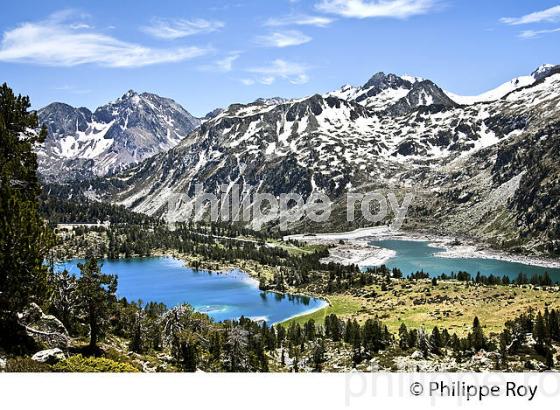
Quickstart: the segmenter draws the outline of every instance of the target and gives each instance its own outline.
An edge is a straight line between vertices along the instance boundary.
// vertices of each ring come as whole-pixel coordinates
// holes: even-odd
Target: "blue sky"
[[[542,63],[559,63],[560,39],[560,1],[466,0],[250,0],[99,1],[43,1],[18,0],[0,13],[0,81],[6,81],[17,92],[30,95],[35,109],[55,101],[93,108],[115,99],[130,89],[153,92],[174,99],[195,115],[202,115],[214,108],[270,96],[297,97],[333,90],[344,84],[362,84],[377,71],[416,75],[431,79],[443,88],[462,95],[478,94],[517,76],[528,74]]]

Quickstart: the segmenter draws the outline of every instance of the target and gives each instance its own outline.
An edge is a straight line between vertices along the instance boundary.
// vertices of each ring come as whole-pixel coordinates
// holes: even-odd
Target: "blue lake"
[[[531,274],[543,274],[547,271],[554,281],[560,281],[560,268],[549,268],[493,259],[473,258],[444,258],[434,255],[445,250],[441,248],[431,247],[427,241],[391,240],[377,240],[370,244],[396,251],[396,255],[387,261],[386,266],[390,268],[399,268],[405,276],[411,273],[422,270],[434,276],[438,276],[443,273],[449,274],[452,272],[465,271],[474,276],[479,272],[487,276],[491,274],[501,276],[505,275],[515,279],[520,272],[527,274],[530,278]]]
[[[283,295],[272,292],[265,292],[258,289],[258,284],[242,271],[234,271],[219,274],[214,272],[198,271],[185,267],[182,261],[169,257],[152,257],[111,260],[103,260],[102,272],[118,275],[118,296],[134,301],[140,299],[144,302],[152,301],[165,303],[169,307],[188,302],[198,311],[205,313],[217,321],[236,319],[243,315],[256,320],[265,320],[270,324],[279,322],[295,316],[324,307],[328,304],[320,299],[301,296]],[[60,270],[65,268],[73,274],[80,273],[77,264],[83,261],[77,259],[62,263],[56,267]]]

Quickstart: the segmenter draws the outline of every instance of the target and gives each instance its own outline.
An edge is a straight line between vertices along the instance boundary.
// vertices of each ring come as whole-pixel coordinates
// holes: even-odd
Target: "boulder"
[[[7,360],[5,358],[1,357],[0,358],[0,372],[2,372],[6,370]]]
[[[370,360],[370,364],[367,369],[368,371],[373,372],[379,372],[381,367],[379,361],[375,358],[374,358]]]
[[[413,352],[411,356],[411,359],[415,360],[419,360],[424,359],[424,356],[422,352],[418,350],[417,350]]]
[[[494,367],[496,359],[495,355],[487,352],[483,349],[477,352],[471,357],[470,362],[471,367],[478,369],[491,369]]]
[[[18,314],[18,323],[23,326],[28,336],[32,338],[37,344],[45,349],[64,348],[69,347],[70,339],[68,332],[62,322],[53,315],[46,315],[37,304],[31,303],[24,311]]]
[[[32,360],[43,363],[53,364],[57,362],[65,359],[66,357],[63,351],[59,348],[49,349],[40,351],[36,353],[32,356]]]

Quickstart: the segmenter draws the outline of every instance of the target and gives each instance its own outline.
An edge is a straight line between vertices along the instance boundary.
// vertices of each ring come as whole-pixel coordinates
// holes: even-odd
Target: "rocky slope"
[[[484,120],[486,128],[496,137],[496,142],[467,155],[462,155],[427,172],[425,178],[409,173],[402,177],[414,181],[420,194],[414,204],[416,212],[412,213],[409,222],[419,228],[426,227],[434,230],[483,238],[497,247],[516,251],[540,254],[560,254],[559,208],[560,204],[558,155],[560,144],[560,76],[556,68],[549,71],[549,76],[542,76],[531,85],[515,90],[495,102],[471,105],[470,110],[480,106],[492,114]]]
[[[148,93],[139,94],[130,90],[120,98],[113,102],[98,108],[93,112],[85,108],[75,108],[63,103],[53,103],[39,110],[38,114],[40,123],[46,125],[49,131],[47,141],[38,151],[39,171],[47,181],[89,177],[114,172],[130,164],[136,163],[173,147],[199,125],[201,121],[193,116],[173,100]]]
[[[248,190],[273,193],[298,192],[306,197],[316,191],[324,192],[338,203],[331,221],[317,226],[299,226],[306,229],[331,229],[350,228],[369,223],[360,219],[349,225],[345,222],[344,194],[349,191],[393,190],[400,194],[413,191],[416,196],[404,227],[430,230],[450,234],[475,236],[497,247],[544,254],[560,253],[557,209],[559,205],[557,152],[560,138],[558,126],[560,119],[560,75],[558,66],[542,66],[531,75],[531,81],[518,82],[506,92],[482,97],[482,101],[458,102],[430,80],[379,73],[361,87],[345,87],[334,92],[293,100],[259,100],[247,105],[235,104],[211,117],[174,148],[150,158],[113,178],[106,179],[96,194],[150,215],[163,215],[172,193],[186,193],[193,197],[195,184],[203,183],[206,191],[218,192],[221,184],[230,187],[235,183]]]

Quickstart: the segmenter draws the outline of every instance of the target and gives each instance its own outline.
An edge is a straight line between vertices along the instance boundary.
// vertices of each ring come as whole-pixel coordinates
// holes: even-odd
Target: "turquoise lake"
[[[443,273],[449,274],[452,272],[465,271],[474,276],[479,272],[487,276],[491,274],[501,276],[505,275],[514,279],[521,272],[528,275],[549,273],[553,281],[560,281],[560,268],[549,268],[493,259],[473,258],[445,258],[434,256],[438,252],[445,251],[441,248],[431,247],[427,241],[393,240],[377,240],[370,244],[396,251],[396,255],[387,261],[386,266],[390,268],[399,268],[405,276],[411,273],[422,270],[434,276],[438,276]]]
[[[165,303],[169,307],[188,302],[198,311],[205,313],[217,321],[236,319],[243,316],[257,320],[265,320],[270,324],[280,322],[297,315],[304,314],[327,306],[326,301],[315,298],[262,291],[258,289],[258,284],[245,273],[241,271],[233,271],[226,273],[218,273],[206,271],[197,271],[184,266],[183,261],[170,257],[150,257],[113,260],[103,260],[103,272],[118,275],[118,296],[132,300],[153,301]],[[478,271],[483,275],[506,275],[513,279],[521,272],[531,275],[548,272],[554,281],[560,281],[560,268],[548,268],[500,260],[476,258],[470,259],[437,257],[433,254],[444,250],[429,246],[427,241],[379,240],[370,244],[397,251],[396,256],[388,260],[386,264],[389,268],[397,267],[406,275],[421,270],[432,275],[449,274],[460,270],[469,272],[473,277]],[[71,273],[78,274],[77,264],[83,261],[76,259],[58,265],[58,269],[67,268]]]
[[[169,308],[182,303],[190,303],[197,311],[205,313],[217,321],[236,319],[243,316],[257,320],[265,320],[270,324],[279,322],[295,316],[327,306],[326,302],[320,299],[291,295],[283,295],[273,292],[265,292],[258,289],[258,284],[242,271],[234,271],[219,274],[214,272],[198,271],[185,267],[182,261],[169,257],[153,257],[112,260],[103,260],[102,272],[118,275],[118,297],[125,297],[132,302],[140,299],[144,302],[153,301],[165,303]],[[80,273],[76,265],[83,260],[72,260],[58,265],[58,269],[65,269],[75,274]]]

